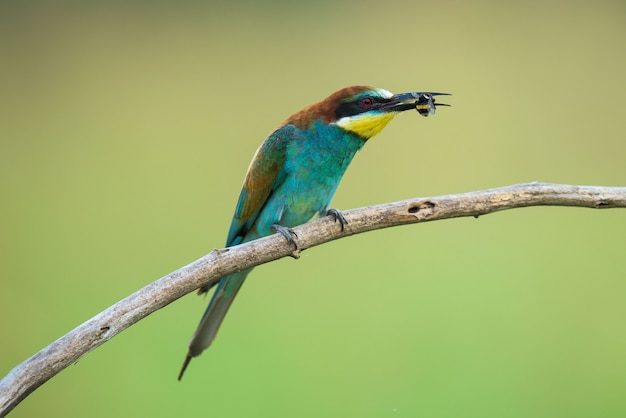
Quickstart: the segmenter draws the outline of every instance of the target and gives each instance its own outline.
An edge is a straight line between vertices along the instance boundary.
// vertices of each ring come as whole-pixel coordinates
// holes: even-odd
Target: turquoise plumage
[[[393,95],[385,90],[364,86],[354,86],[340,90],[319,103],[309,106],[293,115],[266,138],[254,156],[247,172],[227,238],[226,246],[232,246],[271,234],[276,230],[294,227],[328,211],[329,205],[342,177],[355,154],[364,145],[366,141],[377,133],[399,112],[410,109],[416,109],[423,115],[431,114],[435,108],[433,96],[441,93],[408,93]],[[190,360],[203,352],[213,341],[225,315],[251,269],[222,278],[218,283],[207,308],[189,345],[188,353],[179,376],[180,380]],[[206,293],[209,288],[201,288],[198,293]]]

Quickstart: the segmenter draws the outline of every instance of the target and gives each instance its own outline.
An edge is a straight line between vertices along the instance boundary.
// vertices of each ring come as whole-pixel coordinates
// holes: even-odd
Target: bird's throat
[[[346,130],[354,133],[363,139],[367,140],[376,135],[396,116],[397,112],[389,112],[380,114],[364,113],[353,116],[340,118],[336,123],[337,125]]]

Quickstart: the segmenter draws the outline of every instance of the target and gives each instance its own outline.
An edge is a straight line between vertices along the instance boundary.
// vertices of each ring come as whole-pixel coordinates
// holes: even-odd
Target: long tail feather
[[[220,326],[238,292],[250,270],[246,270],[224,278],[219,282],[208,306],[195,332],[190,341],[188,352],[177,380],[181,380],[184,373],[188,365],[192,358],[198,356],[211,345],[216,336]]]

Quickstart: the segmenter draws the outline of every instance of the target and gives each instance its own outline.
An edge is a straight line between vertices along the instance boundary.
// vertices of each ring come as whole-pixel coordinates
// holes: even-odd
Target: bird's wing
[[[275,189],[284,181],[285,173],[284,169],[287,150],[287,145],[294,135],[296,129],[292,124],[282,126],[267,137],[254,156],[248,169],[236,208],[227,239],[227,247],[240,243],[255,221],[260,211],[266,203],[271,192]]]

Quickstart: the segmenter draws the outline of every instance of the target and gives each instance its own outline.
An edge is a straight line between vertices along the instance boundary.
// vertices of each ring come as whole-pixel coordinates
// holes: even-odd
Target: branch
[[[204,285],[218,281],[221,277],[287,256],[299,256],[281,234],[276,234],[234,247],[214,250],[207,255],[171,273],[130,295],[76,328],[15,367],[0,382],[0,417],[4,416],[36,389],[59,372],[133,324],[184,295]],[[540,183],[529,183],[469,193],[437,197],[413,199],[346,211],[342,213],[348,222],[343,232],[329,216],[294,228],[301,249],[307,249],[337,239],[372,230],[413,223],[460,217],[483,215],[501,210],[532,206],[572,206],[594,208],[626,208],[626,187],[575,186]]]

